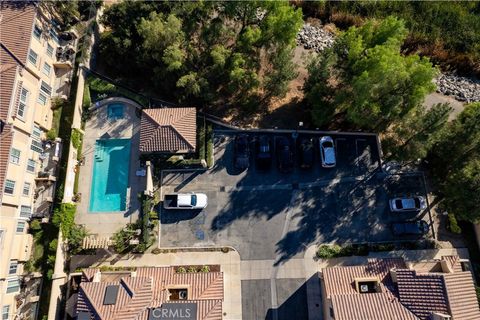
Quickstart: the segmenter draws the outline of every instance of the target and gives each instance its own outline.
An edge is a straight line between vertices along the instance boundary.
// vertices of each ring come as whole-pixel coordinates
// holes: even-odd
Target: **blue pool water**
[[[129,176],[130,146],[130,139],[108,139],[106,140],[97,140],[95,145],[94,162],[91,191],[90,200],[90,212],[101,212],[122,211],[126,210],[126,196]]]
[[[107,110],[109,119],[119,119],[123,118],[124,106],[123,104],[109,104]]]

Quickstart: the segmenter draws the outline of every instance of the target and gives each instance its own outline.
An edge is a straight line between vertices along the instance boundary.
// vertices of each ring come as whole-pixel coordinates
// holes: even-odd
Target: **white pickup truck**
[[[206,194],[200,193],[195,193],[187,193],[169,194],[165,195],[163,205],[165,209],[204,209],[207,205],[207,198]]]

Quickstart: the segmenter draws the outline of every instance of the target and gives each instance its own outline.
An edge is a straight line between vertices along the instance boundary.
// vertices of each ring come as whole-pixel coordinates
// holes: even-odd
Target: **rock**
[[[308,50],[312,49],[316,51],[316,52],[320,52],[327,48],[332,46],[335,40],[334,35],[330,33],[319,27],[316,27],[309,24],[304,24],[304,25],[297,35],[296,39],[298,45],[303,45],[304,48]]]
[[[474,102],[480,101],[480,80],[472,79],[451,74],[441,74],[435,81],[437,85],[437,91],[443,94],[452,96],[454,98],[459,101]]]

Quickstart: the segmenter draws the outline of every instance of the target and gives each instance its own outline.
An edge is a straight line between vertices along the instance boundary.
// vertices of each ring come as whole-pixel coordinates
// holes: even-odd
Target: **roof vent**
[[[435,312],[433,313],[432,314],[432,318],[430,319],[435,320],[451,320],[451,316],[450,315]]]
[[[355,280],[356,288],[359,293],[374,293],[379,292],[381,291],[378,279],[372,278],[361,278]]]
[[[110,285],[106,287],[104,298],[103,305],[113,305],[116,303],[119,287],[118,285]]]

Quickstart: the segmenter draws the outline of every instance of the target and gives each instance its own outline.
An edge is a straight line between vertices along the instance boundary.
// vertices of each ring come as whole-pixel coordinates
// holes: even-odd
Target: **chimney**
[[[391,270],[390,268],[390,275],[393,283],[397,283],[398,282],[397,277],[396,268],[392,268]]]

